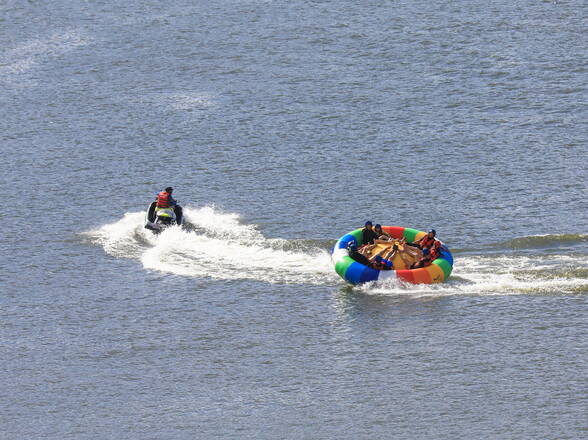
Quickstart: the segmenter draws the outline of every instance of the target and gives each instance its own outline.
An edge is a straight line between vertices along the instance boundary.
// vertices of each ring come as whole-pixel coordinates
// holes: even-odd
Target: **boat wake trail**
[[[432,285],[409,285],[392,281],[388,284],[359,286],[355,288],[370,294],[390,295],[407,294],[414,296],[456,295],[460,294],[473,295],[510,295],[527,294],[538,295],[581,294],[588,293],[588,235],[571,234],[567,235],[549,235],[522,237],[503,242],[490,244],[479,250],[454,250],[455,262],[451,278],[445,283]]]
[[[331,284],[338,279],[332,268],[329,252],[329,243],[300,240],[269,239],[263,236],[256,226],[241,223],[238,214],[220,212],[211,207],[196,208],[185,208],[184,213],[188,226],[185,231],[177,227],[170,227],[157,236],[143,228],[144,213],[128,213],[116,223],[108,224],[86,234],[94,242],[102,245],[107,253],[116,257],[140,260],[145,268],[184,276],[220,279],[251,279],[274,283]]]
[[[266,238],[255,225],[241,223],[238,214],[221,212],[213,207],[184,208],[187,224],[185,231],[175,226],[157,236],[143,228],[144,216],[143,212],[127,213],[121,220],[84,234],[94,243],[101,245],[108,254],[118,258],[130,258],[140,261],[145,268],[184,276],[224,280],[248,279],[274,283],[309,284],[343,286],[343,281],[335,274],[330,257],[330,248],[335,240],[291,240]],[[352,289],[361,293],[379,295],[439,296],[454,295],[580,294],[588,292],[588,235],[549,235],[516,238],[512,240],[488,245],[479,250],[454,250],[455,263],[452,275],[446,283],[431,285],[404,284],[398,281],[357,286]]]

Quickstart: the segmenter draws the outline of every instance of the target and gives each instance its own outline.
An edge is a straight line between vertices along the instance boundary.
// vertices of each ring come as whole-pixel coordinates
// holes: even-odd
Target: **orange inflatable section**
[[[444,281],[445,276],[442,268],[435,264],[431,264],[431,265],[424,268],[422,269],[428,271],[431,279],[431,281],[435,283]]]
[[[412,269],[414,280],[413,282],[417,284],[426,283],[424,284],[429,284],[433,281],[432,280],[430,273],[425,269],[427,268],[421,268],[417,269]]]

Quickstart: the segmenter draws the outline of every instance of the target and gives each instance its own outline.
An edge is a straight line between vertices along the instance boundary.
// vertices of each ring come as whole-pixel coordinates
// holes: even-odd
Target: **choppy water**
[[[0,273],[0,438],[257,438],[428,438],[581,439],[588,434],[586,395],[588,258],[587,171],[587,7],[584,1],[437,2],[229,1],[203,2],[6,2],[0,5],[0,141],[4,159],[0,176],[5,196],[12,199],[1,212]],[[455,267],[449,282],[433,286],[391,284],[348,287],[333,271],[328,252],[337,238],[369,219],[386,224],[435,229],[455,254]],[[169,229],[157,237],[142,228],[144,210],[156,191],[171,184],[184,207],[190,230]]]

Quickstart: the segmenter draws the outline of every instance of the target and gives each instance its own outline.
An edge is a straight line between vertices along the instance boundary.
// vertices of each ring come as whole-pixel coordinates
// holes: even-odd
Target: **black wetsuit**
[[[379,236],[373,229],[369,229],[365,228],[362,231],[362,243],[363,245],[370,244],[374,244],[374,240],[378,238]]]
[[[371,263],[367,257],[360,253],[356,250],[350,250],[349,252],[349,256],[357,262],[363,264],[369,267]]]

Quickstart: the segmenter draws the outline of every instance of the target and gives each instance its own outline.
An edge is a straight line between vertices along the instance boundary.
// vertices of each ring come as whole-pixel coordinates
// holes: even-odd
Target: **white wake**
[[[252,279],[271,283],[320,284],[344,287],[344,283],[335,272],[330,258],[327,239],[314,245],[301,240],[268,239],[261,233],[256,225],[244,224],[238,214],[222,212],[212,207],[184,209],[186,221],[193,226],[191,230],[183,230],[178,227],[172,227],[157,235],[143,228],[145,214],[140,212],[128,213],[115,223],[105,225],[86,234],[93,242],[101,245],[108,254],[121,258],[131,258],[140,261],[145,268],[184,276],[227,280],[234,279]],[[382,284],[369,284],[353,287],[357,292],[380,295],[440,296],[451,295],[495,295],[584,293],[588,291],[588,261],[584,254],[557,253],[549,254],[533,251],[525,255],[504,251],[477,255],[467,254],[455,255],[454,271],[446,283],[431,285],[415,285],[393,281]]]
[[[546,295],[576,293],[584,293],[588,291],[588,264],[582,256],[562,254],[528,256],[495,254],[497,255],[455,255],[454,268],[448,282],[431,285],[417,285],[393,281],[381,284],[367,284],[355,288],[365,293],[379,295],[443,296],[448,295],[519,295],[523,294]]]
[[[144,213],[128,213],[120,220],[114,223],[105,225],[94,231],[88,233],[92,240],[102,245],[107,253],[116,257],[122,257],[140,260],[145,268],[191,277],[206,277],[216,279],[251,279],[274,283],[305,283],[316,284],[331,283],[338,278],[333,270],[329,253],[324,249],[308,246],[296,251],[288,250],[288,240],[278,239],[268,239],[261,234],[255,225],[243,224],[236,213],[223,213],[211,207],[184,209],[186,221],[193,226],[193,230],[183,230],[178,227],[172,227],[157,235],[143,228],[144,222]]]

